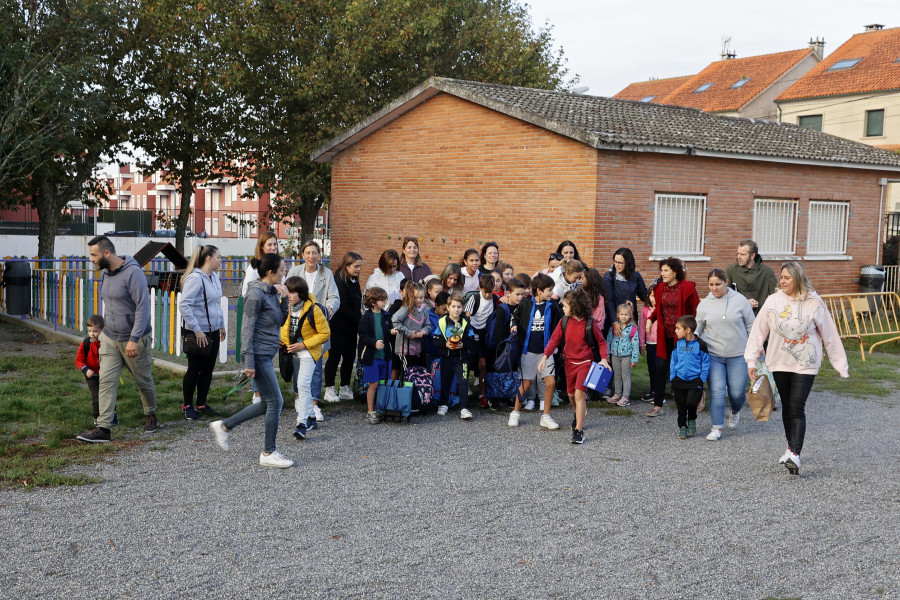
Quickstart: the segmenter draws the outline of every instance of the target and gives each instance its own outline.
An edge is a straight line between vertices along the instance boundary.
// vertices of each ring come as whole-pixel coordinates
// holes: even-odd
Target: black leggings
[[[188,368],[183,380],[183,406],[193,405],[194,390],[197,392],[197,406],[205,406],[206,404],[216,360],[218,358],[220,341],[220,331],[205,333],[212,350],[208,357],[199,357],[195,355],[188,354]]]
[[[806,428],[805,405],[816,375],[804,374],[799,374],[791,372],[774,371],[772,374],[782,401],[782,415],[785,433],[788,445],[792,452],[799,455],[802,450]]]
[[[340,364],[340,381],[342,386],[349,386],[353,371],[357,342],[357,332],[345,332],[333,328],[331,339],[331,347],[329,351],[329,355],[324,367],[325,387],[334,387],[339,362]]]
[[[657,343],[664,343],[666,350],[666,359],[656,357],[656,373],[654,389],[654,405],[662,408],[666,386],[669,376],[671,358],[676,343],[674,338],[664,338],[661,341],[659,337]]]
[[[687,381],[681,379],[677,377],[672,382],[672,389],[677,407],[677,419],[679,427],[687,427],[688,421],[696,421],[697,415],[697,409],[703,390],[703,382],[699,378]]]

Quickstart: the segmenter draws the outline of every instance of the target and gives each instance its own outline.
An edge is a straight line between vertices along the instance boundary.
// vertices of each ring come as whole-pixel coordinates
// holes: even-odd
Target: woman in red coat
[[[661,282],[654,287],[655,307],[646,320],[647,333],[649,334],[653,321],[658,319],[657,364],[655,379],[655,391],[654,406],[646,415],[654,418],[663,414],[663,403],[666,384],[669,375],[670,361],[675,345],[675,323],[679,317],[686,315],[696,316],[699,299],[694,282],[685,281],[685,270],[681,259],[670,257],[659,262]]]

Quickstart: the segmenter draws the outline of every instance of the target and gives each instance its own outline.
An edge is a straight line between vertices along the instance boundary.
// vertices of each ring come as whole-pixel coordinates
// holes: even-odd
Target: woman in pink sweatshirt
[[[802,265],[797,262],[788,262],[782,266],[779,278],[779,290],[769,296],[761,308],[752,328],[744,355],[750,378],[755,381],[757,363],[764,351],[763,344],[768,339],[767,353],[765,361],[774,378],[783,403],[782,416],[788,447],[779,460],[793,475],[798,475],[806,425],[805,405],[816,374],[821,366],[823,344],[832,365],[842,378],[849,378],[848,361],[837,329],[823,301],[812,288]]]

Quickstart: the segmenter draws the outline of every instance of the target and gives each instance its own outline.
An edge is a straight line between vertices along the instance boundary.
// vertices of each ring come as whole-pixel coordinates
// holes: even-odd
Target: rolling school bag
[[[387,418],[392,418],[397,421],[404,419],[409,422],[412,411],[412,401],[414,389],[412,383],[398,380],[380,380],[376,395],[376,412]]]

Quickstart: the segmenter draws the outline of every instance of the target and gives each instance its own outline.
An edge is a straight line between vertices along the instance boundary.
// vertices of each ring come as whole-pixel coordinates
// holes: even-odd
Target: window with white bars
[[[796,236],[798,209],[798,201],[789,199],[756,199],[754,207],[753,230],[753,236],[759,248],[760,254],[767,256],[794,256],[796,249]]]
[[[807,255],[845,255],[847,251],[847,239],[849,215],[849,203],[845,202],[823,201],[810,201],[809,224],[807,251]]]
[[[225,207],[231,206],[232,199],[234,186],[229,186],[225,188],[224,201]]]
[[[211,195],[208,190],[203,190],[204,195],[204,199],[205,205],[204,203],[205,210],[209,212],[210,211],[212,210],[211,201]]]
[[[214,236],[218,236],[219,234],[219,220],[218,216],[212,219],[212,235]]]
[[[227,233],[232,231],[232,226],[231,215],[227,213],[224,216],[224,229]],[[226,196],[227,200],[228,196]]]
[[[659,256],[698,256],[703,254],[705,231],[706,195],[656,194],[655,200],[654,223],[653,254]]]

